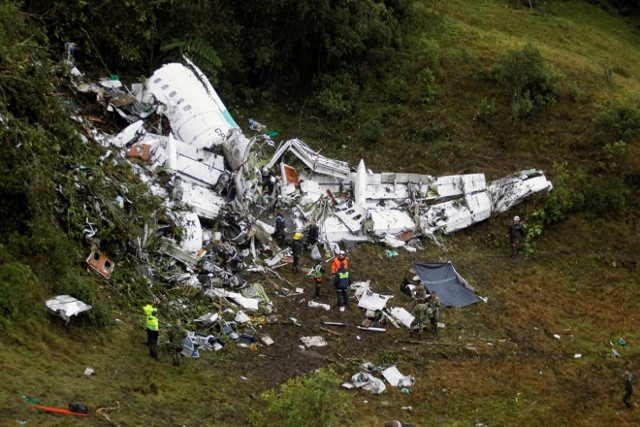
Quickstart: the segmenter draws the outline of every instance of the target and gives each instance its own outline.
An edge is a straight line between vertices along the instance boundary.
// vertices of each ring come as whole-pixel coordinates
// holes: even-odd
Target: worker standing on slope
[[[514,216],[513,221],[510,225],[508,231],[508,236],[510,240],[511,250],[511,256],[513,257],[517,256],[518,252],[523,241],[526,236],[526,230],[520,222],[520,216]]]
[[[151,307],[151,311],[148,310],[149,305],[143,308],[146,314],[147,338],[148,338],[147,343],[149,350],[149,354],[153,359],[158,359],[158,341],[159,333],[157,313],[157,308]]]
[[[291,244],[293,259],[293,272],[298,274],[299,270],[299,262],[303,247],[302,241],[302,237],[303,237],[302,233],[296,232],[294,235],[292,245]]]
[[[336,273],[334,277],[334,285],[336,289],[337,297],[337,305],[340,311],[344,311],[348,304],[348,295],[347,290],[352,283],[349,270],[344,267],[340,267]]]
[[[324,268],[321,263],[320,259],[316,260],[316,261],[312,271],[314,281],[315,289],[314,297],[318,298],[320,295],[321,287],[323,280]]]
[[[349,266],[348,259],[345,252],[341,250],[338,250],[336,256],[333,261],[331,265],[331,272],[332,274],[336,274],[338,270],[342,267],[346,269],[347,270],[349,270]]]

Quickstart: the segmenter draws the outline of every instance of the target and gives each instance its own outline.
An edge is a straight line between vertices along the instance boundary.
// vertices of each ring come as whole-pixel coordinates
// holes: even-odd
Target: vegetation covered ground
[[[73,200],[83,195],[65,173],[80,164],[95,167],[100,151],[75,139],[72,124],[56,119],[66,115],[49,84],[49,70],[38,66],[52,56],[46,36],[29,29],[30,18],[9,2],[3,3],[0,30],[3,167],[0,268],[2,321],[0,420],[10,426],[23,419],[32,425],[82,425],[88,420],[39,413],[28,405],[25,396],[56,407],[77,401],[92,407],[91,425],[313,425],[338,424],[373,426],[395,418],[418,425],[636,425],[639,412],[626,410],[622,402],[624,368],[640,375],[638,338],[638,179],[640,50],[638,20],[583,1],[530,2],[446,0],[407,2],[394,43],[381,50],[364,49],[357,58],[334,55],[332,80],[319,78],[300,101],[282,102],[277,90],[260,93],[261,78],[270,84],[285,72],[249,70],[232,90],[221,78],[221,95],[240,124],[252,117],[281,132],[280,138],[299,137],[329,156],[355,163],[362,157],[374,171],[406,171],[435,174],[484,172],[490,180],[523,168],[542,168],[554,183],[554,190],[467,230],[425,244],[426,250],[389,259],[380,245],[358,245],[349,255],[356,280],[370,280],[375,291],[394,294],[394,303],[409,307],[408,299],[397,287],[411,261],[450,261],[487,301],[462,309],[444,309],[445,327],[437,338],[417,338],[391,327],[379,335],[356,330],[363,315],[354,306],[344,313],[308,308],[301,297],[278,298],[274,295],[282,282],[270,275],[248,277],[265,285],[283,322],[263,326],[276,343],[256,351],[231,345],[173,368],[168,357],[154,362],[146,353],[141,307],[149,296],[126,268],[130,260],[122,242],[138,232],[139,224],[115,221],[104,241],[118,257],[119,270],[110,281],[100,281],[83,267],[85,247],[74,214],[82,206]],[[350,378],[366,360],[382,366],[396,363],[401,372],[417,378],[409,395],[391,387],[381,395],[341,390],[336,383]],[[91,317],[66,326],[44,312],[44,297],[69,292],[95,305]],[[98,42],[85,50],[88,60],[103,55],[110,72],[131,63],[143,63],[135,40],[151,42],[148,29],[136,39],[118,41],[135,52],[116,63]],[[522,257],[510,258],[505,229],[514,213],[520,215],[530,230]],[[319,334],[322,320],[343,321],[352,325],[327,336],[327,348],[300,351],[298,336]],[[134,179],[121,170],[103,170],[97,176],[126,181],[143,205]],[[282,270],[284,278],[311,291],[310,280]],[[222,67],[236,64],[230,52],[211,44],[219,51]],[[37,18],[45,25],[61,11],[51,9]],[[359,59],[360,68],[345,75],[345,63]],[[284,383],[326,367],[306,382]],[[23,10],[42,13],[40,2],[28,2]],[[109,192],[107,187],[86,181],[92,192]],[[299,319],[301,327],[284,323],[290,316]],[[161,8],[171,2],[139,2]],[[207,54],[213,72],[224,73]],[[86,366],[97,371],[92,377],[82,375]],[[325,292],[325,302],[333,302],[332,294]],[[143,203],[153,213],[153,200]],[[263,50],[262,60],[275,53]]]

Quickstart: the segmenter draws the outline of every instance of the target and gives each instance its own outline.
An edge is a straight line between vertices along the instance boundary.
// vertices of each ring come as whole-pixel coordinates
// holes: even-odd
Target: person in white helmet
[[[511,255],[514,257],[518,255],[518,252],[523,241],[526,236],[526,231],[523,225],[521,224],[519,216],[514,216],[513,220],[509,227],[508,232],[508,236],[510,240],[511,250]]]

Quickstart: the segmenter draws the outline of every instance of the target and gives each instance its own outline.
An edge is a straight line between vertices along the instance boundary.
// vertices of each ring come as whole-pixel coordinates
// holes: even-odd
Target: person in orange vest
[[[342,267],[343,267],[348,270],[349,268],[348,258],[346,258],[346,254],[343,250],[339,250],[331,265],[331,273],[334,274]]]

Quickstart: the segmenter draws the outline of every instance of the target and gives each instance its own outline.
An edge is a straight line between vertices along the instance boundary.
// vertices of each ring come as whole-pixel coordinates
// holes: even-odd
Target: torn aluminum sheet
[[[302,336],[304,337],[300,337],[300,339],[305,346],[308,347],[314,346],[319,347],[327,346],[328,345],[325,339],[321,336]]]
[[[379,394],[385,391],[386,387],[383,381],[379,379],[368,373],[360,372],[352,376],[352,382],[356,387],[361,388],[375,394]]]
[[[546,179],[542,171],[533,169],[521,171],[511,176],[499,179],[491,182],[488,189],[491,197],[492,205],[492,210],[496,212],[504,212],[522,201],[526,198],[533,194],[541,192],[548,192],[553,188],[552,183]]]
[[[392,307],[390,311],[391,316],[399,322],[405,327],[409,328],[415,317],[411,313],[405,309],[401,307]]]
[[[334,176],[343,179],[348,177],[350,173],[350,168],[346,162],[326,158],[311,148],[302,141],[298,139],[293,139],[280,144],[276,152],[266,166],[271,170],[275,164],[287,151],[291,151],[295,155],[308,167],[314,172],[320,174]]]
[[[192,208],[199,217],[207,219],[215,219],[218,215],[223,207],[227,205],[226,200],[215,192],[205,187],[188,182],[180,181],[175,184],[179,195],[178,201]]]
[[[393,295],[383,295],[373,292],[369,290],[363,293],[358,303],[358,307],[364,308],[370,310],[382,310],[386,305],[387,301],[393,297]]]
[[[175,212],[175,216],[179,222],[179,224],[182,229],[180,245],[180,249],[190,254],[194,254],[202,249],[203,237],[202,227],[201,226],[200,221],[196,213],[192,212],[186,212]]]
[[[66,323],[69,323],[70,319],[80,313],[88,310],[93,307],[75,298],[68,295],[60,295],[46,301],[45,305],[50,312],[59,316],[64,319]]]
[[[210,85],[203,83],[206,79],[199,79],[193,71],[180,63],[170,63],[163,66],[150,77],[145,88],[145,92],[153,95],[156,100],[164,106],[160,110],[169,120],[173,134],[182,141],[198,148],[209,147],[222,144],[231,129],[238,127],[219,97]]]
[[[308,301],[308,306],[314,308],[321,308],[327,311],[331,310],[330,309],[330,305],[328,304],[320,303],[313,301]]]
[[[248,322],[250,321],[250,317],[244,312],[245,311],[239,310],[236,314],[234,321],[239,324],[243,324]]]
[[[193,254],[185,251],[175,246],[175,242],[165,238],[162,238],[162,243],[158,251],[163,254],[167,255],[183,263],[192,268],[199,262],[199,258]]]
[[[409,387],[415,384],[415,377],[402,375],[399,371],[396,366],[392,366],[380,372],[383,376],[392,386],[397,387]]]
[[[200,323],[204,326],[202,327],[207,327],[211,326],[217,322],[219,318],[219,314],[217,313],[212,313],[210,312],[197,318],[193,320],[195,322]]]
[[[200,185],[214,187],[217,183],[221,176],[225,171],[223,157],[197,147],[189,145],[181,141],[173,139],[171,135],[168,138],[164,136],[148,133],[138,140],[138,144],[145,144],[152,145],[150,151],[152,163],[149,169],[154,170],[160,167],[165,167],[171,170],[185,181]]]
[[[260,299],[249,298],[245,297],[239,293],[229,291],[217,288],[212,288],[204,292],[207,295],[212,296],[217,296],[229,299],[239,305],[243,308],[250,311],[258,311]]]

